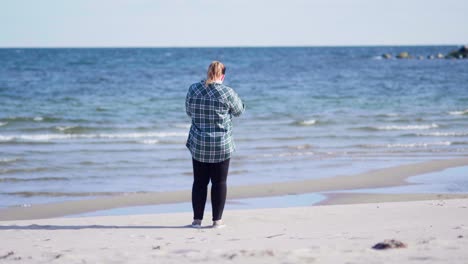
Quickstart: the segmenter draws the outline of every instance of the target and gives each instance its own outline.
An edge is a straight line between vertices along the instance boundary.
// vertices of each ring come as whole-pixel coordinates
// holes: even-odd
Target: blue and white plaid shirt
[[[233,89],[221,83],[213,83],[206,86],[204,81],[202,81],[191,85],[187,93],[185,105],[187,114],[192,120],[189,134],[186,145],[195,160],[208,163],[216,163],[221,162],[231,157],[231,155],[235,150],[235,145],[232,136],[232,116],[239,116],[244,112],[245,107],[238,95]]]

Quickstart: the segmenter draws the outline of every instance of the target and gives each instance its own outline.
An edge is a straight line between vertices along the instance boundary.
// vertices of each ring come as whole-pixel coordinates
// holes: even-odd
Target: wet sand
[[[353,175],[339,175],[335,177],[276,183],[245,186],[238,186],[230,187],[228,193],[228,199],[235,199],[276,196],[292,194],[299,194],[317,192],[329,192],[346,190],[390,187],[408,184],[405,180],[409,177],[442,170],[449,168],[468,165],[468,158],[462,158],[430,161],[381,169]],[[29,207],[13,207],[0,210],[0,221],[32,219],[51,218],[109,209],[134,206],[180,203],[190,201],[190,190],[153,193],[139,193],[119,196],[46,204],[36,204]],[[322,204],[356,203],[388,201],[417,200],[438,199],[438,194],[405,194],[391,195],[369,194],[364,195],[348,194],[329,194],[330,199]],[[444,194],[444,198],[464,198],[464,195],[456,194]]]

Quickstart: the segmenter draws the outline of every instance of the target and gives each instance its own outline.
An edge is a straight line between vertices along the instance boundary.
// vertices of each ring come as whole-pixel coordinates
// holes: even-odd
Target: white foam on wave
[[[423,130],[436,128],[440,127],[437,124],[433,123],[429,125],[409,125],[397,126],[399,125],[385,126],[377,127],[378,130]]]
[[[179,128],[189,129],[191,126],[191,124],[183,123],[177,123],[173,125],[174,127]]]
[[[298,156],[304,156],[315,155],[317,154],[311,151],[307,151],[305,152],[283,152],[278,154],[277,156],[281,157]]]
[[[0,122],[0,126],[4,126],[8,124],[8,122]]]
[[[9,141],[13,140],[14,137],[12,136],[6,136],[0,135],[0,142],[3,141]]]
[[[468,115],[468,109],[461,111],[450,111],[449,114],[452,115]]]
[[[468,132],[435,132],[431,133],[418,133],[417,136],[425,136],[442,137],[461,137],[468,136]]]
[[[422,147],[424,148],[432,146],[448,146],[452,144],[451,142],[447,141],[442,141],[444,142],[439,142],[421,143],[417,143],[399,144],[387,144],[387,147],[390,148],[415,148]]]
[[[76,139],[127,139],[161,137],[178,137],[187,136],[187,132],[151,132],[147,133],[134,133],[112,134],[46,134],[24,135],[0,135],[0,141],[13,141],[17,140],[24,141],[49,141],[53,140]]]
[[[44,118],[40,116],[36,117],[35,116],[33,120],[38,122],[43,121]]]
[[[11,163],[21,160],[20,158],[1,158],[0,160],[0,164],[2,163],[6,164],[7,163]]]
[[[405,143],[385,144],[370,144],[360,145],[367,148],[425,148],[433,146],[448,146],[452,145],[452,142],[448,141],[442,141],[440,142],[427,142],[409,143]]]
[[[317,120],[313,119],[309,119],[311,120],[306,120],[298,121],[297,124],[301,126],[311,126],[316,124],[317,122]]]
[[[141,143],[146,144],[157,144],[161,141],[154,139],[152,140],[146,140],[140,141]]]
[[[76,127],[74,126],[59,126],[55,127],[57,130],[61,131],[65,131]]]

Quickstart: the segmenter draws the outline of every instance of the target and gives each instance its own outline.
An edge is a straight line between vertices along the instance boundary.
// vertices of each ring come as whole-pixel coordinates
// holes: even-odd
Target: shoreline
[[[424,199],[436,199],[439,194],[429,195],[400,195],[398,199],[393,195],[384,196],[376,194],[368,194],[365,199],[355,194],[331,194],[335,191],[370,188],[392,187],[411,184],[405,181],[409,177],[427,173],[440,171],[451,167],[468,166],[468,157],[452,159],[427,161],[374,170],[349,176],[338,175],[334,177],[276,183],[266,184],[259,184],[248,186],[233,186],[228,189],[228,199],[237,199],[266,197],[297,194],[329,192],[329,199],[319,204],[334,203],[345,203],[346,197],[355,203],[370,201],[379,201],[378,197],[388,197],[383,200],[398,201],[404,197],[409,200]],[[152,193],[141,193],[118,196],[44,204],[34,204],[30,207],[11,207],[0,210],[0,221],[13,220],[21,220],[59,217],[84,213],[125,207],[166,204],[189,202],[191,194],[189,190]],[[463,194],[444,194],[446,198],[464,198]]]

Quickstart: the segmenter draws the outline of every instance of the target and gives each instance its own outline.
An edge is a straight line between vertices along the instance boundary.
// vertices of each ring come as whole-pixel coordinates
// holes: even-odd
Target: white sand
[[[212,263],[435,263],[468,263],[468,199],[442,200],[344,205],[321,206],[294,208],[226,211],[224,218],[228,225],[225,229],[203,228],[199,230],[185,227],[191,220],[191,213],[46,219],[0,222],[0,262],[5,263],[185,263],[193,262]],[[370,248],[376,243],[393,238],[408,244],[407,248],[378,251]],[[210,224],[210,215],[205,215],[205,225]]]

